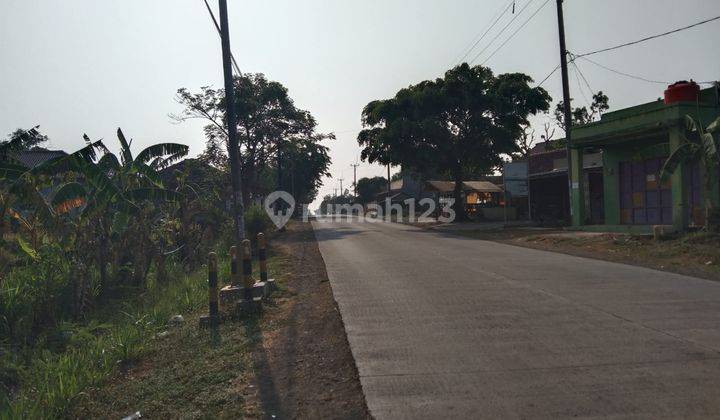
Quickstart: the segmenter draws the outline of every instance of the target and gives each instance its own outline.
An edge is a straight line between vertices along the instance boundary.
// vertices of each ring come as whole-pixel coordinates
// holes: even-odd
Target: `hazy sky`
[[[134,139],[134,150],[159,141],[175,141],[190,144],[192,156],[201,152],[204,144],[200,121],[174,125],[167,115],[180,110],[173,98],[178,87],[222,86],[219,39],[201,0],[0,0],[0,136],[38,124],[52,140],[51,147],[73,150],[83,146],[82,134],[115,142],[114,132],[118,126]],[[232,49],[243,72],[261,72],[287,86],[297,105],[312,112],[324,132],[334,131],[338,138],[330,144],[335,178],[344,177],[346,187],[353,181],[351,164],[360,156],[356,140],[362,107],[371,100],[390,97],[399,89],[422,80],[438,77],[451,67],[509,0],[342,0],[229,0]],[[565,0],[565,10],[568,50],[580,53],[633,40],[720,15],[720,0]],[[592,60],[618,70],[658,81],[688,79],[704,81],[720,79],[720,20],[697,28],[632,47],[593,56]],[[487,63],[496,72],[525,72],[540,82],[559,62],[555,0],[550,0],[537,15]],[[610,98],[611,110],[649,101],[662,95],[663,85],[629,79],[582,61],[577,62],[593,90],[603,90]],[[516,13],[529,1],[530,5],[478,60],[478,65],[545,1],[541,0],[517,0]],[[507,14],[469,56],[469,60],[482,50],[513,16]],[[561,96],[559,71],[543,85],[557,101]],[[364,163],[358,169],[358,177],[385,174],[381,167]],[[571,72],[571,89],[576,102],[584,103],[575,74]],[[320,194],[332,193],[339,183],[328,179]]]

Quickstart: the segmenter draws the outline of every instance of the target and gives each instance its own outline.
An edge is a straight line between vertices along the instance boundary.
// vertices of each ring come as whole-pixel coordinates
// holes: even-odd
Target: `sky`
[[[132,139],[135,152],[156,142],[173,141],[190,145],[190,155],[199,154],[205,148],[201,120],[175,124],[168,115],[182,110],[173,98],[180,87],[196,90],[205,85],[222,87],[220,42],[202,0],[0,0],[0,138],[20,127],[39,126],[51,139],[50,147],[70,151],[83,147],[83,132],[112,146],[118,126]],[[243,72],[262,73],[286,86],[297,106],[313,113],[322,132],[335,132],[338,139],[330,142],[333,179],[326,179],[318,197],[333,193],[343,177],[343,188],[349,188],[360,151],[356,140],[362,108],[372,100],[392,97],[400,88],[444,75],[481,35],[510,0],[261,0],[228,0],[232,50]],[[720,15],[720,0],[564,0],[568,51],[582,53],[634,40]],[[560,63],[555,0],[516,0],[515,15],[506,12],[466,59],[489,66],[497,73],[524,72],[540,82]],[[720,20],[670,36],[590,57],[608,68],[658,81],[693,80],[708,81],[720,79]],[[616,74],[586,61],[576,61],[587,85],[571,65],[570,87],[574,105],[585,105],[590,89],[608,94],[612,111],[661,98],[665,86]],[[556,102],[562,95],[559,71],[543,84]],[[386,174],[383,167],[360,162],[357,178]],[[488,57],[538,9],[538,13],[487,61]],[[504,32],[499,32],[516,16]]]

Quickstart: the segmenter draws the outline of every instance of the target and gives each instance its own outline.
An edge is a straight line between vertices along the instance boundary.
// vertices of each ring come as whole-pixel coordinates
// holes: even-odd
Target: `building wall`
[[[606,146],[603,150],[603,161],[605,220],[605,224],[616,225],[624,224],[621,215],[621,198],[620,194],[621,172],[621,162],[636,161],[640,161],[668,156],[668,148],[659,145],[668,142],[667,138],[659,137],[642,142],[623,143],[611,146]]]

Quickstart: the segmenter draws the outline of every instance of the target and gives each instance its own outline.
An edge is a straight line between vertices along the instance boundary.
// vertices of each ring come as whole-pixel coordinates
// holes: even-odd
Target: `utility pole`
[[[388,197],[390,196],[391,188],[391,182],[390,169],[390,165],[388,162],[387,167],[387,189]]]
[[[229,32],[227,0],[219,0],[219,10],[221,29],[222,59],[223,63],[224,82],[226,106],[226,115],[228,127],[228,153],[230,162],[231,176],[231,180],[233,192],[233,213],[235,224],[235,236],[236,244],[238,247],[245,238],[244,207],[242,193],[241,172],[239,156],[239,146],[237,132],[237,118],[234,106],[234,85],[232,69],[232,63]]]
[[[342,178],[338,178],[338,180],[340,183],[340,194],[343,195],[344,193],[343,186],[342,182],[343,184],[344,179]]]
[[[352,164],[349,166],[353,167],[353,179],[354,195],[356,199],[357,197],[357,167],[361,166],[360,165],[356,163],[357,164]]]
[[[569,89],[569,83],[567,57],[567,52],[565,39],[565,35],[563,11],[563,0],[556,0],[559,34],[560,59],[562,78],[562,82],[564,109],[564,119],[567,162],[568,186],[568,201],[571,217],[573,212],[572,207],[573,186],[572,177],[571,144],[572,115],[571,108],[571,99]]]

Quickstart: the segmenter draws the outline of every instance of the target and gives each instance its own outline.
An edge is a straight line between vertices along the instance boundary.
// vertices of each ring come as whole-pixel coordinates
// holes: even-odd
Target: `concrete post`
[[[231,270],[230,275],[230,280],[231,286],[236,287],[240,286],[241,282],[238,267],[238,262],[237,247],[233,245],[230,249],[230,266]]]
[[[577,227],[585,224],[585,215],[586,211],[585,207],[584,188],[584,174],[583,151],[582,149],[571,149],[570,158],[571,156],[571,164],[569,165],[571,169],[571,185],[569,186],[571,190],[571,214],[572,226]]]
[[[209,320],[210,326],[215,326],[218,322],[218,301],[217,278],[217,255],[212,251],[208,256],[208,290],[209,312]]]
[[[252,300],[252,290],[254,283],[252,276],[252,260],[251,245],[250,241],[246,239],[242,242],[243,276],[243,286],[245,290],[245,296],[247,300]]]
[[[266,247],[266,243],[264,234],[262,232],[257,234],[258,252],[259,261],[260,279],[261,282],[268,282],[267,266],[266,257],[267,259]]]

